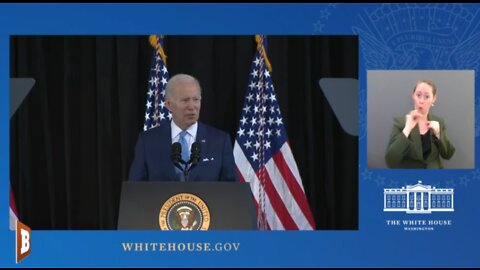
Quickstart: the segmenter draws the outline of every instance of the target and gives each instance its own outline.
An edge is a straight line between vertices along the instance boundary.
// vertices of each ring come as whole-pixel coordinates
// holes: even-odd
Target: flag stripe
[[[266,164],[269,175],[277,180],[273,182],[277,193],[281,194],[282,199],[283,203],[286,207],[285,211],[289,214],[295,223],[297,228],[311,229],[311,227],[308,223],[297,202],[294,197],[292,190],[292,188],[288,185],[287,181],[293,181],[290,179],[286,178],[285,169],[279,166],[273,158],[269,163]],[[282,154],[279,151],[274,157]],[[294,229],[291,227],[287,227],[287,229]]]
[[[272,178],[278,180],[273,182],[274,186],[278,194],[282,194],[282,204],[285,205],[285,209],[281,209],[283,214],[279,214],[283,217],[286,213],[289,216],[284,218],[291,218],[295,222],[295,226],[290,225],[288,226],[284,223],[285,227],[290,230],[295,229],[302,228],[306,228],[303,221],[305,218],[302,213],[297,203],[293,197],[292,191],[286,182],[285,173],[282,168],[278,166],[273,158],[266,164],[268,173]],[[275,155],[277,155],[281,152],[279,152]]]
[[[293,177],[297,184],[300,189],[304,192],[303,183],[301,183],[301,176],[300,176],[298,168],[294,159],[293,158],[293,154],[291,150],[290,144],[288,141],[282,146],[281,151],[282,153],[285,158],[285,162],[287,163],[289,168],[291,168],[291,172],[293,175]]]
[[[284,160],[290,169],[291,173],[292,173],[294,178],[298,184],[298,197],[298,201],[301,206],[302,211],[309,222],[312,228],[315,229],[315,223],[314,218],[310,209],[307,198],[304,194],[305,192],[302,183],[299,183],[299,179],[301,182],[301,177],[300,177],[298,168],[294,159],[293,158],[293,154],[290,147],[288,141],[287,144],[282,147],[281,151],[283,154]],[[300,192],[299,190],[301,190],[301,194]]]
[[[274,185],[270,176],[271,173],[273,177],[278,177],[278,174],[281,174],[276,166],[272,166],[272,160],[266,164],[268,174],[267,172],[265,175],[265,185],[266,193],[272,203],[274,209],[277,215],[279,216],[284,228],[290,230],[298,230],[298,227],[286,206],[285,201],[287,195],[286,191],[279,182],[281,181],[275,181],[277,186]],[[274,179],[279,180],[279,177]],[[276,190],[278,186],[279,190]]]
[[[275,160],[271,159],[266,165],[268,171],[270,176],[279,181],[273,181],[277,193],[281,194],[282,199],[285,206],[289,214],[293,219],[299,228],[303,228],[302,224],[304,224],[301,219],[305,219],[300,210],[300,208],[297,203],[293,197],[290,187],[286,184],[286,179],[281,167],[276,164]],[[280,152],[276,154],[277,156]]]
[[[259,181],[253,169],[239,146],[236,140],[234,148],[234,155],[236,160],[237,166],[237,170],[242,181],[250,182],[250,186],[255,199],[256,206],[258,207],[258,195]],[[279,218],[276,213],[273,209],[268,196],[265,199],[265,209],[268,226],[279,229],[283,229],[283,226]]]
[[[277,217],[275,224],[282,224],[283,228],[291,230],[298,229],[299,227],[312,229],[312,225],[307,223],[305,218],[300,211],[301,207],[300,208],[290,191],[290,187],[286,186],[284,181],[272,181],[270,175],[280,180],[284,180],[281,169],[275,163],[273,158],[266,165],[267,172],[265,175],[266,193],[269,202],[274,202],[268,204],[270,211],[265,212],[273,214]],[[251,189],[257,191],[259,183],[258,177],[259,177],[257,172],[252,182],[250,180]],[[287,166],[282,156],[280,163],[283,167]],[[259,192],[254,192],[257,206],[258,206],[258,193]],[[251,171],[244,173],[246,175],[253,176],[253,168]],[[248,165],[239,166],[242,168],[248,167],[249,165],[248,160],[244,159]],[[243,152],[234,154],[238,155],[243,155]],[[243,172],[240,177],[244,181]],[[271,220],[267,219],[268,223],[271,224]],[[279,151],[276,155],[282,155]],[[236,171],[239,171],[238,166]]]
[[[281,181],[288,186],[289,191],[293,195],[289,198],[294,198],[295,204],[291,207],[298,207],[301,211],[302,217],[299,215],[297,220],[302,221],[308,221],[309,224],[302,224],[307,227],[308,225],[312,228],[314,228],[313,216],[311,214],[308,203],[304,194],[302,187],[297,182],[290,166],[286,161],[292,156],[286,155],[284,153],[284,148],[287,153],[289,149],[288,144],[285,144],[279,152],[273,156],[275,163],[279,168],[285,181]],[[299,212],[296,213],[300,214]]]

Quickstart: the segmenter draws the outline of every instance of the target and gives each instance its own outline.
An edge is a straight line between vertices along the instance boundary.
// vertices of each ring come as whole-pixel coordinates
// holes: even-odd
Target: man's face
[[[201,96],[200,91],[198,85],[194,82],[178,82],[171,90],[170,94],[166,98],[166,105],[168,109],[172,112],[173,120],[183,131],[193,124],[198,121],[201,104]]]

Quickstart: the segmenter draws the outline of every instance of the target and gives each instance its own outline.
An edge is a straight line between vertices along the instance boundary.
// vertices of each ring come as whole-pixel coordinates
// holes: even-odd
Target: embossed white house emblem
[[[417,184],[399,188],[384,188],[384,212],[400,212],[424,214],[429,214],[432,212],[454,212],[454,188],[439,188],[428,185],[423,185],[420,179]]]

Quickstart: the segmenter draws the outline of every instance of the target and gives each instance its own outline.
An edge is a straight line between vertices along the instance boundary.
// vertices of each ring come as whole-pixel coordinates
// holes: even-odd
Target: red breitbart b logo
[[[29,227],[17,220],[16,223],[16,263],[20,262],[22,260],[27,256],[30,254],[31,248],[31,239],[30,237],[31,233],[31,229]]]

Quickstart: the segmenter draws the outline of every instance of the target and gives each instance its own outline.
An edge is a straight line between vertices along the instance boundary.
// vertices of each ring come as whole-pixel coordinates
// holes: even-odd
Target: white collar
[[[175,124],[175,123],[172,119],[171,124],[171,133],[172,139],[177,137],[183,130]],[[196,122],[186,129],[187,133],[194,138],[196,137],[198,126],[198,121]]]

